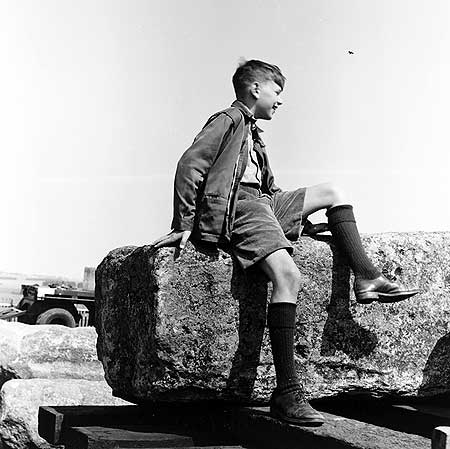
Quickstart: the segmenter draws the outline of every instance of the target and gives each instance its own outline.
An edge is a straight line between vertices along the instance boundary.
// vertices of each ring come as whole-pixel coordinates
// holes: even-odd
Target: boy
[[[256,267],[264,272],[274,285],[267,318],[277,382],[277,386],[270,399],[270,409],[274,416],[287,422],[302,425],[321,425],[324,417],[309,405],[296,374],[293,348],[296,312],[296,303],[300,280],[299,272],[290,255],[294,249],[289,240],[297,240],[304,222],[310,233],[324,230],[310,224],[306,219],[310,214],[326,208],[329,228],[336,243],[345,254],[355,275],[355,297],[359,303],[400,301],[416,294],[419,290],[409,290],[386,279],[369,260],[362,246],[351,207],[346,201],[344,195],[331,184],[322,184],[283,193],[275,184],[264,144],[259,136],[261,131],[255,124],[257,119],[270,120],[282,104],[281,95],[286,80],[278,67],[258,60],[250,60],[239,66],[233,77],[233,84],[237,99],[231,107],[213,115],[179,161],[175,178],[174,195],[174,213],[171,232],[152,243],[157,248],[174,244],[183,249],[188,239],[201,243],[214,244],[231,252],[244,269]]]

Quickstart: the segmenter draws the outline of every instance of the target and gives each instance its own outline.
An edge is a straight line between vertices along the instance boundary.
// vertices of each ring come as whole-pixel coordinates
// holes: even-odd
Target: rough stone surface
[[[91,380],[104,380],[103,368],[97,357],[96,348],[97,335],[94,327],[70,328],[58,325],[42,325],[38,326],[0,320],[0,386],[5,382],[11,379],[44,378],[67,378]]]
[[[257,274],[244,275],[225,253],[207,254],[190,247],[177,259],[173,249],[154,250],[149,246],[120,248],[111,252],[98,267],[96,277],[98,354],[103,363],[107,380],[116,395],[140,403],[157,399],[237,399],[243,401],[266,401],[274,385],[275,376],[265,322],[267,285],[263,277]],[[297,369],[311,397],[316,398],[347,392],[402,396],[429,396],[450,391],[450,233],[404,233],[363,236],[363,242],[370,257],[387,277],[422,290],[421,294],[400,303],[360,305],[355,302],[351,285],[352,277],[345,260],[325,237],[319,240],[303,238],[295,244],[294,259],[302,274],[302,286],[298,297],[296,342],[295,346]]]
[[[101,405],[123,405],[127,402],[112,396],[111,389],[105,381],[96,381],[65,379],[50,380],[46,379],[19,379],[6,382],[0,392],[1,407],[0,424],[0,437],[6,449],[46,449],[54,447],[41,438],[38,433],[38,411],[40,406]]]

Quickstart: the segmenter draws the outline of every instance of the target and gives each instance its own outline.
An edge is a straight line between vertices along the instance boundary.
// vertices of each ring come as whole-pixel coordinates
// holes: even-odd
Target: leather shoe
[[[324,422],[324,416],[311,407],[311,406],[307,401],[301,388],[299,386],[295,391],[279,392],[276,388],[270,399],[270,411],[272,416],[285,422],[303,426],[321,426]]]
[[[401,301],[419,293],[419,289],[408,289],[397,283],[390,281],[382,275],[372,280],[356,278],[354,284],[354,289],[357,303],[368,304],[374,301],[385,303],[389,303]]]

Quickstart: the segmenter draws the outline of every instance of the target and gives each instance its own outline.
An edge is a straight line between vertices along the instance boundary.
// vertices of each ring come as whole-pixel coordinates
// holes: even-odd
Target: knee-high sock
[[[368,257],[362,245],[360,236],[353,213],[353,209],[351,205],[339,205],[329,209],[326,214],[328,218],[329,227],[338,247],[343,251],[349,260],[349,263],[356,277],[368,279],[373,279],[381,275],[380,271],[376,268]]]
[[[294,358],[294,338],[296,314],[296,305],[292,303],[285,302],[269,304],[267,320],[277,381],[277,388],[280,390],[286,390],[298,388],[299,382],[296,372]]]

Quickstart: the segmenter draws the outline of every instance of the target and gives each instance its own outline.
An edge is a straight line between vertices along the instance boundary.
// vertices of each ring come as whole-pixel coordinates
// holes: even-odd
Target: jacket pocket
[[[227,207],[227,199],[217,195],[205,195],[200,204],[198,220],[198,228],[201,233],[213,234],[218,236],[221,235]]]

